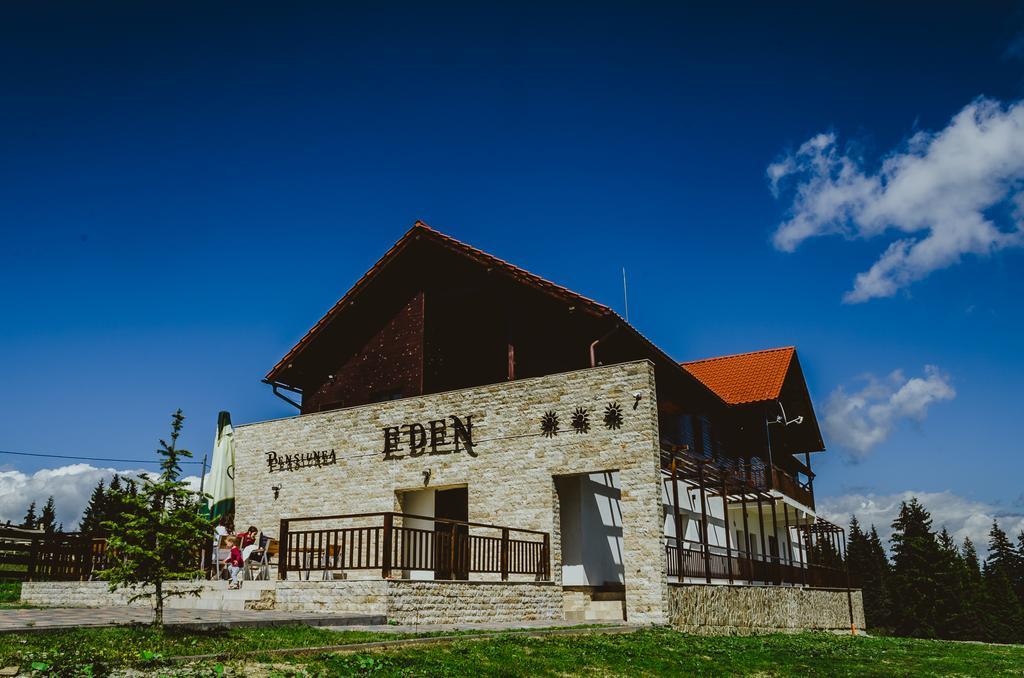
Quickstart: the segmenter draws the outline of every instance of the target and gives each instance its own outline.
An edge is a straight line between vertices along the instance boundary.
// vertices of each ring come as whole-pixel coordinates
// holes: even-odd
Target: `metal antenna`
[[[622,269],[623,281],[623,287],[625,310],[625,316],[626,322],[629,322],[628,294],[627,287],[626,274],[626,270],[624,266]]]

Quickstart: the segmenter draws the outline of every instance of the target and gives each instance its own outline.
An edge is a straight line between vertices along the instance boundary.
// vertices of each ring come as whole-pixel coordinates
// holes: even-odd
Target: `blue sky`
[[[7,4],[0,12],[0,318],[0,349],[8,364],[0,401],[0,450],[148,459],[174,408],[186,410],[185,444],[200,452],[212,443],[217,410],[229,409],[237,423],[290,414],[259,379],[415,219],[620,309],[622,265],[628,269],[631,321],[679,360],[796,343],[819,414],[863,398],[854,414],[873,437],[866,449],[843,448],[859,431],[825,432],[830,451],[817,457],[819,497],[833,497],[836,511],[907,491],[945,493],[1016,521],[1024,511],[1018,406],[1024,371],[1021,343],[1024,264],[1012,203],[1024,172],[990,163],[993,185],[1010,186],[1008,195],[976,206],[1009,236],[984,254],[955,251],[947,264],[928,263],[892,294],[844,304],[857,274],[870,270],[894,241],[926,239],[930,226],[910,225],[903,194],[862,196],[825,215],[798,196],[827,199],[872,183],[889,157],[925,157],[936,175],[967,164],[911,147],[911,136],[958,130],[954,117],[986,96],[989,119],[1008,124],[1007,143],[1019,141],[1012,108],[1024,96],[1024,14],[1009,1],[973,6],[894,3],[679,6],[400,6],[356,11],[338,4],[270,5]],[[958,206],[990,188],[962,196],[955,169],[951,188],[936,191],[954,241],[963,222]],[[5,456],[0,463],[40,493],[32,474],[63,462]],[[811,214],[812,227],[791,252],[779,243],[780,226]],[[767,169],[774,164],[785,175],[774,196]],[[902,410],[898,393],[908,394],[925,398]],[[824,132],[832,142],[812,149],[803,145]]]

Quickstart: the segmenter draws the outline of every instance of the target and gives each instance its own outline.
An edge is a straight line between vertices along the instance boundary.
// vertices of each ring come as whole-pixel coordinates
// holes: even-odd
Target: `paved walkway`
[[[361,628],[371,625],[386,628],[383,617],[375,615],[336,615],[313,613],[270,611],[232,611],[181,609],[173,608],[164,610],[165,624],[169,626],[192,628],[260,626],[272,626],[299,623],[316,626],[328,626],[339,630],[351,629],[353,624],[358,624]],[[103,627],[151,623],[153,616],[152,610],[147,608],[110,607],[106,608],[70,608],[14,609],[0,610],[0,633],[52,630],[77,627]]]

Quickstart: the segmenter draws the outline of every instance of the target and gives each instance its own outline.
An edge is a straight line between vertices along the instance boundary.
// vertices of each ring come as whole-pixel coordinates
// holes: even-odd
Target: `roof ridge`
[[[680,365],[689,365],[733,358],[737,358],[761,354],[786,351],[791,351],[795,352],[797,346],[791,345],[789,346],[777,347],[744,352],[710,357],[687,361],[681,361]]]

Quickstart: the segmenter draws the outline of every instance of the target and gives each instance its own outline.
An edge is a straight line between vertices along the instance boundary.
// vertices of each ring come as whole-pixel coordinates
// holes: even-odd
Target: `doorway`
[[[431,569],[404,569],[402,576],[408,579],[467,580],[470,562],[468,527],[440,521],[435,519],[468,521],[468,487],[457,487],[445,489],[424,489],[399,493],[399,503],[404,513],[423,517],[403,519],[403,526],[432,533],[431,539],[423,545],[429,547],[429,561],[419,561]]]
[[[468,526],[435,521],[434,525],[435,539],[435,563],[434,574],[436,580],[467,580],[469,567],[469,539]],[[435,518],[462,521],[468,521],[468,487],[463,487],[435,491]]]
[[[625,583],[623,555],[623,530],[620,500],[619,474],[617,470],[555,477],[560,505],[559,509],[562,559],[563,586],[620,587]]]

